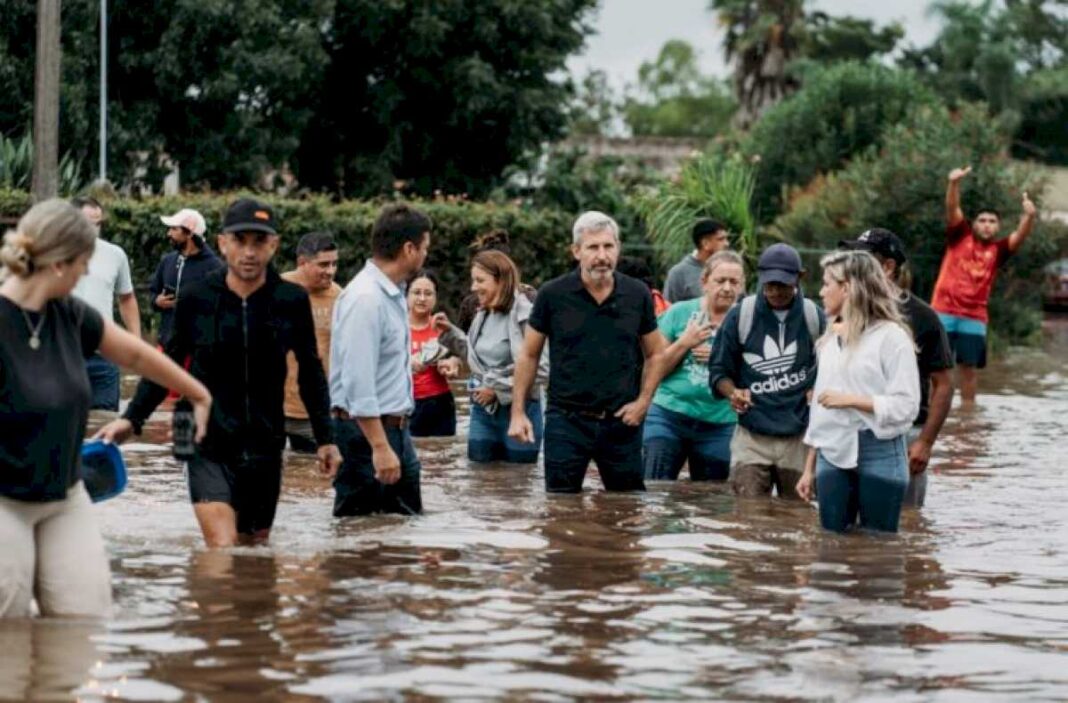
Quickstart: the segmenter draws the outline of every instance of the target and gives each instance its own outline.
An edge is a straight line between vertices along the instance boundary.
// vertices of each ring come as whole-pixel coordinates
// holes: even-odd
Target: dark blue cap
[[[762,253],[758,261],[758,280],[761,285],[773,282],[792,286],[797,285],[801,273],[803,269],[801,258],[796,249],[786,243],[778,243],[770,246]]]

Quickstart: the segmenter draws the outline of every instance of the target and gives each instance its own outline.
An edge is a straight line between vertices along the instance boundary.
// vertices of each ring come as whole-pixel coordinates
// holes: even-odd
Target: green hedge
[[[432,218],[434,225],[428,264],[440,276],[442,288],[438,295],[443,308],[454,313],[469,284],[469,244],[480,234],[494,228],[503,228],[511,234],[512,255],[520,269],[524,281],[536,285],[562,273],[570,267],[568,250],[573,214],[554,210],[461,201],[428,201],[414,203]],[[188,207],[199,210],[208,221],[209,232],[217,232],[226,206],[241,194],[184,194],[180,196],[112,199],[104,202],[107,213],[104,232],[107,239],[123,247],[130,258],[135,286],[145,289],[159,260],[171,248],[158,217]],[[261,197],[276,209],[283,246],[275,264],[282,270],[294,264],[296,244],[300,236],[315,229],[334,232],[342,253],[338,279],[343,285],[357,272],[369,254],[370,229],[383,202],[353,201],[333,202],[326,197],[290,198]],[[0,189],[0,220],[15,220],[31,203],[26,192]],[[147,328],[156,321],[148,308],[143,294],[142,309]]]

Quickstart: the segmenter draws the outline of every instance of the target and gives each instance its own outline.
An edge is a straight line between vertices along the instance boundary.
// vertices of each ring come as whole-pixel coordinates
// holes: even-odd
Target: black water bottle
[[[191,460],[195,454],[195,439],[196,425],[192,405],[187,399],[181,398],[175,404],[173,413],[172,428],[173,456],[180,460]]]

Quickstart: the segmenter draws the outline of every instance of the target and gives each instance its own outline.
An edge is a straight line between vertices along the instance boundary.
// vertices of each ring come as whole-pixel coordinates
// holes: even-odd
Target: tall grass
[[[744,160],[713,154],[704,154],[687,161],[677,178],[663,182],[655,192],[642,196],[639,201],[639,210],[644,218],[649,238],[655,244],[657,257],[664,266],[670,265],[693,248],[691,233],[695,221],[702,218],[713,218],[725,224],[731,235],[731,246],[748,259],[752,259],[757,253],[756,221],[751,211],[755,180],[752,168]]]

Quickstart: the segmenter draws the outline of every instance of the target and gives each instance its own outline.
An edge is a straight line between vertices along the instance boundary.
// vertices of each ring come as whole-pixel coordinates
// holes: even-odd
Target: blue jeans
[[[479,404],[472,402],[471,407],[468,446],[468,456],[471,461],[485,463],[499,461],[513,463],[536,464],[543,433],[543,423],[540,403],[536,400],[526,402],[526,413],[534,429],[534,444],[521,443],[507,436],[510,421],[511,405],[499,405],[495,413],[489,413]]]
[[[599,418],[583,413],[550,406],[545,415],[545,480],[547,493],[580,493],[590,460],[595,461],[605,489],[609,491],[644,491],[641,457],[642,427],[629,426],[610,414]]]
[[[688,462],[691,481],[727,480],[730,468],[730,445],[735,427],[735,423],[719,424],[705,422],[675,411],[653,404],[645,418],[643,436],[643,453],[644,475],[646,480],[677,480],[683,464]]]
[[[909,483],[907,452],[904,436],[888,440],[877,439],[872,432],[866,430],[859,433],[858,466],[854,469],[841,469],[827,462],[821,452],[817,454],[816,478],[820,520],[823,528],[837,532],[845,532],[859,521],[860,527],[889,532],[897,532],[903,499]]]
[[[375,477],[372,449],[355,420],[336,419],[334,423],[336,442],[344,460],[334,480],[335,495],[333,515],[339,517],[380,513],[418,514],[422,512],[420,481],[421,467],[408,428],[384,427],[388,443],[401,463],[401,475],[398,482],[388,485],[379,482]]]
[[[98,354],[94,355],[86,360],[86,368],[91,388],[91,400],[90,409],[99,409],[117,411],[119,407],[120,389],[120,377],[118,367]]]

